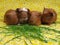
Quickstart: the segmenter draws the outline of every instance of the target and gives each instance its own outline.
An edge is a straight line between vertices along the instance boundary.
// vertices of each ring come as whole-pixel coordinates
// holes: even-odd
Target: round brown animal
[[[9,9],[11,10],[6,11],[6,12],[4,16],[4,22],[8,25],[14,25],[18,23],[18,20],[17,15],[15,10]]]
[[[30,10],[26,8],[17,8],[16,10],[18,18],[18,20],[20,24],[24,24],[27,23],[30,13],[29,14]]]
[[[42,20],[42,24],[46,24],[49,25],[57,20],[57,14],[54,9],[48,8],[44,8],[42,17],[41,22]]]
[[[29,19],[28,23],[29,21],[29,24],[38,26],[41,25],[41,13],[36,11],[31,11],[31,15],[30,15]]]

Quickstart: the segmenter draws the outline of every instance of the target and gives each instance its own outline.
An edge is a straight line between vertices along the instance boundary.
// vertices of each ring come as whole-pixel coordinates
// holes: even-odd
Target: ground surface
[[[0,0],[0,45],[60,45],[60,0]],[[51,8],[55,9],[57,13],[57,17],[58,15],[56,23],[52,24],[50,26],[42,25],[38,26],[40,27],[28,25],[26,24],[27,25],[18,26],[16,25],[8,26],[4,23],[3,22],[4,15],[7,10],[10,9],[15,9],[19,7],[22,7],[20,8],[25,7],[31,9],[29,10],[34,10],[41,11],[42,12],[44,8],[44,7]]]

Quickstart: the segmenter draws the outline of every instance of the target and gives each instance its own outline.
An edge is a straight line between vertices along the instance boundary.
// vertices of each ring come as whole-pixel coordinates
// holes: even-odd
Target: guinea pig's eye
[[[53,13],[50,13],[50,16],[53,17]]]
[[[52,18],[53,17],[53,13],[47,13],[49,14],[45,17],[48,19]]]

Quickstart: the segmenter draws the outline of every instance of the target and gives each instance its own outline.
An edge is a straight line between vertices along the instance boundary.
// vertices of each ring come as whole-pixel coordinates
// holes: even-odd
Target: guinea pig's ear
[[[44,6],[44,11],[46,9]]]
[[[29,11],[28,13],[28,17],[30,20],[31,15],[31,11]]]
[[[44,11],[48,9],[44,7],[44,8],[43,12]]]
[[[49,9],[44,7],[44,10],[48,10]]]
[[[43,13],[47,12],[46,11],[46,8],[44,6]]]
[[[29,8],[28,10],[27,8],[28,12],[30,12]]]
[[[28,9],[27,8],[28,12],[28,15],[31,15],[31,11]]]
[[[28,14],[30,14],[30,10],[28,9],[27,8]]]
[[[43,13],[43,14],[47,14],[49,11],[49,9],[48,8],[44,8]]]
[[[20,13],[21,11],[20,7],[19,9],[18,7],[16,10],[17,13]]]

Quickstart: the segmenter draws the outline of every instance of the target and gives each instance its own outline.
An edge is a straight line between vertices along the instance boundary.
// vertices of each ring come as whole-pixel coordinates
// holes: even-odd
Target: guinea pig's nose
[[[50,16],[53,17],[53,13],[50,13]]]

